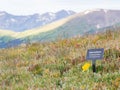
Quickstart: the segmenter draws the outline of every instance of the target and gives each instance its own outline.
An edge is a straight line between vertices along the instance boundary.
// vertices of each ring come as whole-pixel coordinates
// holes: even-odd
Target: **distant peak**
[[[0,11],[0,13],[7,13],[4,11]]]
[[[51,12],[47,12],[43,14],[41,15],[53,15],[55,13]]]
[[[83,11],[87,14],[87,13],[97,11],[101,11],[103,9],[91,9]]]
[[[96,9],[92,11],[101,11],[106,13],[110,10],[106,9]]]
[[[107,9],[89,9],[91,10],[86,10],[82,13],[87,14],[92,12],[101,11],[102,11],[106,13],[110,10]]]
[[[36,16],[36,17],[40,15],[37,13],[36,13],[32,16]]]
[[[68,11],[63,9],[59,11],[57,12],[64,12]]]
[[[63,14],[67,14],[71,15],[77,13],[71,10],[63,10],[65,9],[58,11],[57,14],[62,13]]]
[[[61,9],[63,10],[57,11],[60,12],[73,12],[75,11],[69,10]]]
[[[6,14],[8,14],[4,11],[0,11],[0,16],[2,16]]]

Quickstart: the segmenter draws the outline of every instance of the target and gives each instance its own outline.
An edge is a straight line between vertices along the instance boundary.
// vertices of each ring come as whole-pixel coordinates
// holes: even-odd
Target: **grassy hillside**
[[[16,37],[18,34],[15,32],[7,30],[0,30],[0,48],[4,48],[12,46],[14,46],[18,45],[18,41]],[[20,40],[19,41],[20,43]]]
[[[0,36],[13,36],[13,38],[15,34],[16,36],[16,33],[12,31],[8,30],[0,30]]]
[[[0,51],[0,89],[3,90],[56,90],[120,90],[120,31],[114,31],[116,32],[108,31],[107,32],[95,35],[88,35],[80,38],[80,37],[73,38],[69,39],[59,40],[55,42],[43,43],[38,43],[23,45],[19,47],[14,48],[2,49]],[[85,70],[84,71],[82,67],[87,63],[87,64],[91,64],[91,62],[86,60],[85,58],[87,49],[91,48],[105,48],[104,59],[100,61],[97,61],[97,73],[93,73],[91,65]]]

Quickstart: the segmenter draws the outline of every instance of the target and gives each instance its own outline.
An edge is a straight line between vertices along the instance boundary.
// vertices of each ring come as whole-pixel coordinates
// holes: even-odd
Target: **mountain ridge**
[[[36,14],[31,15],[19,16],[10,14],[4,11],[1,11],[0,14],[0,29],[7,30],[5,29],[13,31],[20,32],[31,29],[43,26],[50,23],[61,19],[74,14],[76,13],[73,11],[67,10],[69,11],[65,10],[60,10],[62,11],[59,11],[55,13],[49,12],[42,14],[41,15],[36,13]],[[50,13],[54,14],[54,16],[50,14]]]
[[[56,40],[59,36],[62,38],[70,38],[76,36],[82,36],[86,34],[90,34],[102,32],[108,29],[109,28],[115,28],[120,27],[120,10],[112,10],[96,9],[98,10],[89,11],[89,10],[84,12],[78,13],[67,17],[57,21],[53,22],[42,27],[37,28],[29,30],[22,32],[16,32],[12,37],[16,38],[12,40],[18,39],[16,40],[19,41],[19,40],[24,43],[25,42],[29,39],[32,42],[37,42],[52,41]],[[11,36],[10,34],[7,36]]]

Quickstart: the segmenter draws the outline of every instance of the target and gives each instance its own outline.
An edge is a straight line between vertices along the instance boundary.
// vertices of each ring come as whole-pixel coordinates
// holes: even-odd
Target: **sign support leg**
[[[93,73],[96,73],[96,60],[92,60],[92,65]]]

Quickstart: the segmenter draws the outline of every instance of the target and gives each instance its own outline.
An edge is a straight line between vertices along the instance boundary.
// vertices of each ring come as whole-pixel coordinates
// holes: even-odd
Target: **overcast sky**
[[[40,13],[41,14],[45,12],[54,12],[58,11],[62,9],[71,10],[75,10],[73,11],[79,12],[89,9],[94,9],[98,8],[107,9],[119,9],[120,11],[120,0],[0,0],[0,11],[5,11],[12,14],[19,15],[27,15],[36,13]]]

